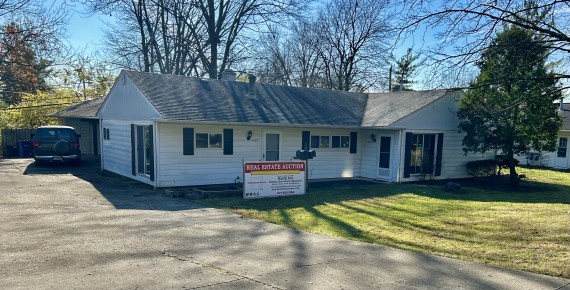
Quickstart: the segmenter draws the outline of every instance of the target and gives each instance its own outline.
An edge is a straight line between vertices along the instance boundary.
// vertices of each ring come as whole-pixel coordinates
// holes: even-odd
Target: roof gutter
[[[364,126],[334,125],[310,124],[289,124],[269,123],[247,122],[230,122],[208,121],[177,120],[159,119],[155,119],[151,121],[158,123],[188,124],[219,125],[249,126],[283,127],[306,128],[306,127],[325,128],[352,129],[362,129],[366,130],[383,129],[387,129],[402,130],[406,128],[400,127],[376,126],[370,126],[362,127]]]

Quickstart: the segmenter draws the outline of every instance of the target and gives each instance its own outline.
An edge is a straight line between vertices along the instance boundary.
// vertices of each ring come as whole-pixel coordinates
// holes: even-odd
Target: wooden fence
[[[30,134],[34,133],[36,129],[2,129],[0,137],[1,140],[0,153],[3,157],[28,157],[31,151],[31,148],[22,148],[22,141],[31,141]]]

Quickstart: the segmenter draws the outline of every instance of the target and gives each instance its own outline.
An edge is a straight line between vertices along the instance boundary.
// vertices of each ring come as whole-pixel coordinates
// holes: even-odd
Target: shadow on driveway
[[[57,163],[38,166],[32,161],[23,163],[23,174],[58,178],[59,175],[72,175],[91,184],[104,197],[117,209],[140,210],[177,211],[201,208],[203,207],[193,203],[186,199],[176,199],[163,195],[163,190],[159,189],[154,189],[148,185],[105,171],[101,173],[99,158],[84,158],[80,165],[63,164]],[[80,192],[83,188],[77,188]]]

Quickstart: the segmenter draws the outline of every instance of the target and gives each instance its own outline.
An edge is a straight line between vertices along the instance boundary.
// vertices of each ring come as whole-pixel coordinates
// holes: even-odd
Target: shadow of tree
[[[48,164],[38,166],[33,162],[28,164],[23,171],[23,175],[60,175],[69,174],[90,183],[95,189],[117,209],[131,209],[148,210],[177,211],[201,208],[202,206],[193,203],[186,199],[175,199],[162,195],[163,190],[155,190],[150,186],[140,182],[115,174],[108,172],[101,172],[100,167],[100,163],[98,158],[83,159],[80,165],[75,165],[58,163]]]

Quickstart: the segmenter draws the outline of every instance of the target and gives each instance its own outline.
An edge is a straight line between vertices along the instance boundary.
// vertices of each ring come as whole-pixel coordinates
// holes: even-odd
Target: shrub
[[[471,161],[466,164],[468,174],[475,177],[484,177],[488,176],[495,175],[496,171],[497,163],[498,165],[497,160],[493,159],[490,159],[486,160],[481,160]]]

